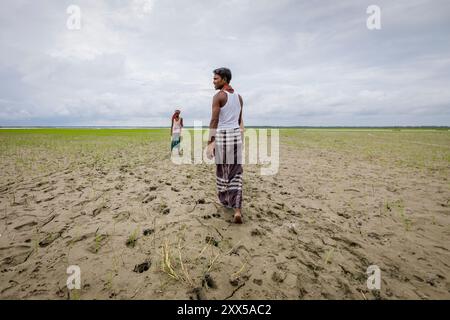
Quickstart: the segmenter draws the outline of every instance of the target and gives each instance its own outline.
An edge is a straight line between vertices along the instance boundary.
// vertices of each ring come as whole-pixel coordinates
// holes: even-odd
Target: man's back
[[[239,127],[239,120],[241,109],[241,105],[240,101],[239,96],[235,90],[232,94],[226,90],[222,90],[227,94],[227,100],[224,106],[221,107],[219,117],[218,129],[234,129]]]

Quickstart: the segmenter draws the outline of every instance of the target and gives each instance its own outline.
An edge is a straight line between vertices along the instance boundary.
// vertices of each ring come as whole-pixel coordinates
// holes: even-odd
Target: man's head
[[[225,84],[229,84],[231,80],[232,76],[230,69],[226,68],[222,67],[224,68],[219,68],[214,70],[213,73],[214,77],[213,78],[213,83],[216,90],[220,90]]]

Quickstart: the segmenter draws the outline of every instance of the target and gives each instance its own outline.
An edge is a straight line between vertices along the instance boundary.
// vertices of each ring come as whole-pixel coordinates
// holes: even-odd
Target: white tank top
[[[178,121],[175,119],[173,120],[173,124],[172,133],[181,133],[181,118],[179,118]]]
[[[239,119],[241,108],[241,106],[238,93],[235,91],[232,93],[223,90],[227,95],[227,101],[225,105],[221,107],[219,117],[218,129],[230,129],[239,128]]]

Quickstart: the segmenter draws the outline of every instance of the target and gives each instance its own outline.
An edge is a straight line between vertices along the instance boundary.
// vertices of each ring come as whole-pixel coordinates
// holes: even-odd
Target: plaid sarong
[[[242,157],[242,140],[240,128],[234,129],[218,129],[215,138],[216,184],[217,186],[218,198],[223,205],[231,208],[241,208],[242,202],[242,180],[243,176]]]

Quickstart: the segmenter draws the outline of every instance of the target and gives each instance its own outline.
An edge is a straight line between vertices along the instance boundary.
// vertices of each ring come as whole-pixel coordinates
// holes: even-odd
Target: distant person
[[[178,154],[180,155],[182,154],[182,150],[180,149],[181,139],[181,133],[183,126],[183,119],[180,115],[181,111],[176,109],[172,117],[171,130],[171,135],[172,139],[171,140],[171,152],[175,148],[179,149],[178,150]]]
[[[215,89],[220,91],[214,95],[212,103],[212,114],[209,128],[210,132],[207,151],[207,158],[212,159],[215,155],[216,171],[216,183],[219,201],[225,206],[234,209],[234,215],[233,222],[238,223],[243,223],[241,208],[242,206],[242,190],[243,178],[242,155],[242,146],[244,127],[242,115],[243,99],[229,84],[232,77],[231,71],[227,68],[220,68],[213,71],[213,82]]]

